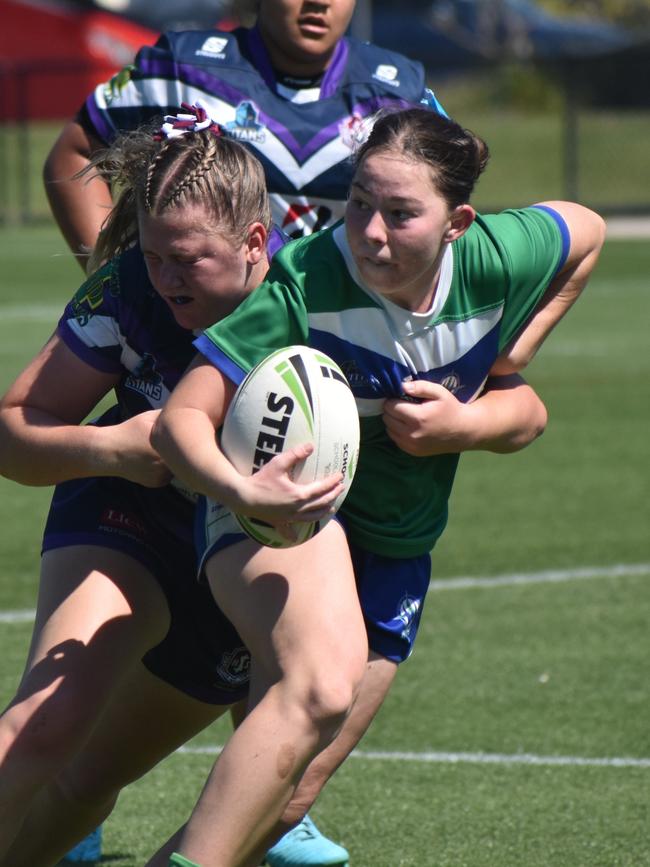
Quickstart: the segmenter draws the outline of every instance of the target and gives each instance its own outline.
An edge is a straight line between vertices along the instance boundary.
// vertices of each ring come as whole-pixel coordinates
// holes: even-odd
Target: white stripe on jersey
[[[452,364],[467,354],[478,342],[498,325],[502,315],[503,305],[477,313],[464,320],[441,322],[432,327],[430,323],[441,309],[449,293],[453,268],[452,247],[447,248],[437,292],[431,310],[424,314],[415,314],[389,302],[363,284],[345,237],[344,225],[333,231],[333,237],[342,254],[351,277],[360,288],[381,305],[377,308],[361,308],[309,314],[309,327],[334,335],[340,339],[381,355],[407,367],[413,375],[428,373],[440,367]]]
[[[74,318],[67,319],[65,324],[85,346],[102,348],[120,345],[124,346],[125,340],[116,328],[115,320],[112,316],[94,315],[87,319],[83,326]]]
[[[265,125],[261,131],[263,139],[259,141],[252,139],[246,142],[266,157],[287,179],[298,191],[331,168],[346,160],[350,155],[350,149],[341,141],[337,130],[333,138],[317,151],[301,166],[290,151]],[[222,124],[235,120],[236,107],[220,99],[213,94],[187,84],[161,79],[152,78],[139,82],[140,88],[136,88],[132,81],[123,87],[119,97],[120,105],[124,107],[179,105],[181,101],[192,104],[199,100],[211,115]],[[99,109],[107,109],[103,85],[99,85],[94,94]],[[104,114],[104,121],[110,117]]]
[[[142,366],[144,358],[129,345],[126,338],[119,329],[115,320],[111,316],[92,315],[82,327],[76,319],[68,319],[65,324],[76,336],[82,343],[90,348],[120,347],[120,364],[134,376],[134,382],[138,380],[138,372]],[[166,387],[161,377],[156,384],[156,393],[147,393],[142,389],[138,388],[146,397],[153,408],[161,408],[169,398],[170,392]],[[127,389],[135,386],[126,384]]]

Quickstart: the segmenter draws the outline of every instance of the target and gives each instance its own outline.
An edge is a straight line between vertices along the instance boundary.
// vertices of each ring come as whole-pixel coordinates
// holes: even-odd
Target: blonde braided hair
[[[170,209],[199,204],[205,208],[217,229],[230,237],[234,243],[242,243],[252,222],[261,222],[269,231],[272,223],[264,173],[261,164],[246,147],[222,134],[215,135],[213,128],[188,131],[184,134],[167,138],[151,135],[156,129],[150,125],[118,137],[112,145],[94,156],[90,165],[82,174],[92,171],[106,180],[117,195],[115,204],[104,223],[90,258],[89,272],[138,242],[138,211],[157,216]]]

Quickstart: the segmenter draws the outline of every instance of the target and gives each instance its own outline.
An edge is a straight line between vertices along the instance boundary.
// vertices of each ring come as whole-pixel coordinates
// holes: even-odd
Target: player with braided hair
[[[194,501],[174,480],[149,443],[150,426],[192,357],[194,332],[232,311],[265,274],[271,222],[263,169],[250,151],[212,126],[195,133],[153,141],[149,130],[125,135],[93,163],[96,171],[121,185],[122,194],[103,231],[95,254],[106,263],[85,282],[66,307],[52,338],[12,385],[0,404],[0,473],[26,485],[56,485],[44,535],[40,590],[31,650],[18,692],[0,719],[0,865],[53,865],[110,812],[122,786],[138,777],[247,693],[249,655],[244,644],[214,604],[209,590],[195,582],[195,556],[192,541]],[[118,402],[93,424],[81,424],[99,400],[114,390]]]
[[[149,442],[149,432],[163,404],[192,358],[194,333],[229,314],[265,275],[268,255],[283,241],[272,229],[263,172],[257,160],[218,126],[203,123],[200,106],[165,121],[162,138],[143,130],[121,136],[107,152],[95,156],[91,168],[122,191],[93,250],[97,269],[67,306],[52,338],[0,401],[0,473],[26,485],[57,485],[45,531],[38,611],[29,658],[17,694],[0,720],[0,866],[50,866],[110,812],[119,791],[247,693],[249,652],[204,585],[195,582],[195,555],[192,541],[193,495],[173,480]],[[544,409],[530,388],[519,382],[510,394],[496,390],[479,399],[487,405],[508,400],[504,451],[524,446],[544,427]],[[100,397],[115,389],[118,404],[93,425],[80,424]],[[275,838],[289,826],[279,823]]]

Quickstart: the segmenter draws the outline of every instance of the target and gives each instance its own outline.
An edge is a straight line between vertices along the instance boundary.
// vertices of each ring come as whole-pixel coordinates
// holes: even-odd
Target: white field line
[[[26,321],[51,322],[54,326],[63,312],[65,303],[63,302],[48,304],[36,304],[32,305],[28,304],[0,304],[0,322],[5,323],[10,323]]]
[[[372,751],[354,750],[349,757],[369,761],[392,761],[441,764],[479,764],[590,767],[635,768],[650,768],[650,758],[614,757],[543,756],[525,753],[512,754],[456,752],[438,752]],[[618,577],[650,574],[650,563],[625,565],[621,564],[608,567],[590,567],[568,570],[551,570],[534,573],[516,573],[484,578],[470,576],[431,581],[430,588],[435,591],[455,589],[496,587],[542,583],[555,583],[606,577]],[[0,623],[19,623],[30,622],[34,616],[34,610],[0,611]],[[193,755],[217,755],[223,748],[218,745],[200,747],[182,746],[177,753]]]
[[[369,761],[388,761],[411,762],[423,764],[457,764],[461,763],[476,764],[555,766],[584,767],[650,768],[650,758],[620,757],[601,758],[597,757],[559,756],[544,756],[526,753],[511,754],[458,752],[432,752],[376,751],[354,750],[349,757]],[[193,755],[218,755],[224,747],[218,745],[196,746],[198,747],[185,746],[178,748],[177,753]]]
[[[437,591],[476,588],[485,588],[550,583],[560,583],[578,580],[645,575],[650,575],[650,563],[617,564],[606,567],[588,567],[564,570],[551,570],[529,573],[506,574],[489,577],[471,576],[432,580],[429,585],[430,590]],[[0,611],[0,623],[10,624],[32,622],[36,613],[33,609]]]
[[[644,575],[650,575],[650,563],[640,563],[638,564],[616,564],[604,567],[589,567],[561,570],[550,570],[528,573],[505,574],[489,577],[472,576],[433,580],[429,583],[429,589],[435,591],[474,588],[489,588],[507,586],[552,583],[559,583],[577,580]]]

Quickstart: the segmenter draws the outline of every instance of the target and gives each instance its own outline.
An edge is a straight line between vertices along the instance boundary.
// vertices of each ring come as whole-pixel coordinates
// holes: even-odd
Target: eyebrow
[[[388,198],[391,203],[407,205],[414,205],[418,204],[418,200],[411,198],[396,196],[392,196]],[[370,191],[361,183],[358,181],[353,180],[351,183],[351,188],[356,187],[368,195],[371,195]]]

